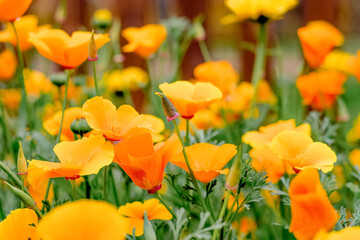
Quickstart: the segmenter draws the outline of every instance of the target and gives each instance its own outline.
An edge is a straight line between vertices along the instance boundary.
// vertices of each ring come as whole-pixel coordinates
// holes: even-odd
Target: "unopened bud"
[[[83,135],[91,131],[92,129],[88,124],[85,118],[81,118],[73,120],[70,126],[71,131],[76,134]]]
[[[89,44],[89,53],[88,60],[91,61],[96,61],[98,58],[96,45],[95,40],[94,34],[94,30],[92,30],[92,32]]]
[[[238,184],[240,179],[241,173],[241,168],[240,159],[241,158],[237,157],[234,162],[227,177],[226,183],[225,184],[226,188],[230,189],[231,190],[235,190],[238,188]]]
[[[36,205],[36,202],[26,193],[15,187],[8,183],[9,182],[4,181],[4,182],[17,197],[24,203],[26,207],[33,209]]]
[[[167,120],[170,121],[174,120],[181,115],[177,112],[177,111],[174,106],[168,98],[163,93],[157,92],[156,93],[157,95],[161,97],[162,106],[165,114],[167,116]]]
[[[112,22],[112,13],[107,9],[100,9],[96,11],[95,12],[92,18],[92,22],[95,27],[101,29],[105,30],[109,28],[111,26]]]
[[[67,80],[67,77],[66,73],[62,72],[58,72],[60,73],[54,73],[49,76],[50,79],[53,84],[59,87],[65,84]]]
[[[27,165],[23,150],[21,143],[20,141],[19,143],[19,148],[17,161],[18,175],[21,175],[23,179],[23,176],[27,174]]]
[[[338,98],[337,101],[338,105],[337,103],[338,108],[337,115],[337,120],[340,122],[344,122],[348,121],[350,117],[348,109],[344,101],[340,98]]]
[[[196,21],[194,24],[195,35],[195,39],[198,41],[204,41],[206,38],[206,34],[203,26],[201,22],[200,21]]]

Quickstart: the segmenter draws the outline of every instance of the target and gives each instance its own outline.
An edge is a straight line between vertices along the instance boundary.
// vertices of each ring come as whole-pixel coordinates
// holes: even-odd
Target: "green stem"
[[[6,216],[5,215],[3,210],[2,201],[0,197],[0,221],[4,220]]]
[[[52,182],[52,181],[51,177],[48,181],[48,183],[44,199],[44,201],[47,201],[48,199],[48,197],[50,190]],[[45,208],[45,204],[44,203],[41,211],[44,212]]]
[[[43,213],[39,210],[37,206],[34,206],[33,210],[37,213],[40,219],[44,217]]]
[[[150,85],[148,91],[149,96],[150,104],[152,107],[156,117],[161,117],[164,115],[160,112],[161,110],[161,108],[159,108],[155,107],[160,105],[160,99],[157,98],[155,94],[155,93],[158,89],[155,79],[151,70],[151,66],[150,61],[149,59],[146,59],[146,62],[149,75],[149,81]]]
[[[59,143],[62,130],[62,128],[64,117],[64,113],[66,108],[68,95],[68,85],[70,77],[71,71],[69,70],[66,71],[67,75],[67,79],[65,85],[65,91],[64,95],[63,104],[61,120],[58,134],[56,139],[56,143],[55,144]]]
[[[89,182],[89,178],[88,176],[84,176],[85,184],[85,195],[87,199],[90,199],[91,197],[91,190],[90,192],[91,188]]]
[[[222,106],[220,109],[220,113],[223,120],[225,124],[225,129],[226,139],[228,143],[233,143],[233,139],[232,135],[231,128],[229,125],[229,123],[226,118],[226,113],[224,108]]]
[[[227,193],[221,209],[219,214],[218,219],[221,219],[222,220],[224,216],[226,209],[229,199],[230,195],[230,190],[226,189]],[[212,237],[212,240],[215,240],[217,237],[218,233],[220,229],[215,229]]]
[[[193,172],[192,167],[191,169],[187,154],[185,149],[185,145],[183,140],[182,140],[180,132],[177,124],[176,119],[172,121],[174,122],[175,128],[177,132],[178,137],[182,145],[182,150],[185,160],[186,164],[188,168],[191,179],[194,185],[195,189],[199,196],[201,205],[202,205],[204,211],[210,212],[208,209],[206,204],[201,193],[201,191],[198,184]],[[214,219],[211,214],[210,220],[212,224],[215,223],[215,219]]]
[[[185,141],[187,146],[191,145],[190,144],[189,133],[189,119],[186,119],[186,136]]]
[[[3,133],[5,141],[6,142],[9,153],[11,153],[14,163],[17,164],[17,157],[15,153],[12,148],[11,141],[11,135],[7,126],[6,121],[5,110],[3,105],[1,101],[0,100],[0,104],[1,112],[2,116],[0,120],[1,122],[1,124],[4,130]],[[5,152],[6,154],[6,151]]]
[[[11,178],[18,187],[21,187],[22,185],[22,183],[18,176],[14,173],[5,165],[3,161],[0,161],[0,168],[2,168],[7,175]]]
[[[107,199],[107,178],[108,166],[105,166],[104,171],[104,175],[103,188],[103,192],[104,196],[103,197],[105,202]]]
[[[92,61],[93,69],[94,80],[96,93],[97,96],[100,96],[100,94],[97,81],[96,66],[96,61]]]
[[[175,214],[172,210],[170,206],[166,203],[159,192],[158,191],[156,192],[157,196],[161,202],[167,209],[172,215],[175,220],[177,218]]]
[[[201,52],[203,57],[206,62],[212,61],[210,53],[206,44],[204,40],[202,40],[198,42]]]
[[[76,191],[76,180],[71,180],[72,187],[73,201],[76,201],[77,200]]]
[[[24,193],[25,192],[24,179],[25,178],[21,177],[21,183],[22,181],[21,189]],[[21,204],[20,208],[24,208],[25,206],[23,202],[21,200]]]
[[[113,174],[112,170],[114,169],[110,169],[109,173],[109,177],[111,180],[111,184],[114,197],[116,206],[119,206],[120,204],[119,198],[116,190],[116,187]]]

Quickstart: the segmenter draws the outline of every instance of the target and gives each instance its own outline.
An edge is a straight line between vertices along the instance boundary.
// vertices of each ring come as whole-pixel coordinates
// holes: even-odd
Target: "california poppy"
[[[167,164],[176,154],[182,150],[181,144],[176,135],[173,135],[164,142],[159,143],[154,146],[152,138],[150,133],[138,133],[140,134],[133,135],[114,145],[115,156],[114,160],[128,175],[137,186],[148,191],[148,192],[153,193],[160,189],[163,178],[164,170]]]
[[[150,199],[144,201],[144,203],[136,201],[137,202],[127,203],[126,205],[119,207],[119,213],[125,217],[125,222],[127,222],[129,226],[127,233],[132,236],[133,232],[133,229],[135,229],[135,236],[139,236],[143,235],[144,221],[144,213],[146,210],[148,221],[157,219],[162,220],[172,220],[172,215],[166,208],[163,204],[160,204],[158,199]]]
[[[235,155],[237,153],[236,146],[232,144],[224,144],[220,146],[215,145],[208,143],[199,143],[192,145],[185,148],[189,161],[190,167],[191,167],[196,179],[204,183],[208,183],[209,182],[216,177],[221,174],[227,174],[229,171],[229,169],[222,169]],[[171,160],[171,164],[172,163],[183,169],[188,172],[188,168],[184,158],[183,153],[178,153],[176,157]]]
[[[36,33],[30,33],[30,38],[27,40],[34,45],[41,55],[58,64],[67,69],[72,69],[80,65],[87,59],[88,55],[88,50],[91,34],[91,32],[74,31],[70,37],[65,31],[58,29],[49,29],[51,30],[46,30]],[[94,34],[97,50],[110,40],[108,36],[103,34]]]
[[[47,78],[45,74],[39,71],[33,70],[26,68],[24,71],[25,88],[28,95],[34,98],[39,98],[41,94],[49,94],[53,93],[53,94],[57,92],[57,89],[55,85]]]
[[[299,28],[297,32],[300,40],[301,45],[303,49],[305,59],[312,68],[316,68],[320,66],[323,62],[326,56],[331,52],[334,47],[342,45],[344,41],[344,38],[340,31],[333,26],[329,22],[318,20],[320,21],[311,21],[304,27]]]
[[[42,240],[78,240],[82,239],[91,240],[120,240],[125,239],[128,227],[125,220],[118,212],[116,207],[106,202],[86,199],[77,201],[66,203],[51,210],[40,222],[37,228],[37,231]]]
[[[65,177],[67,179],[71,179],[73,180],[85,175],[96,174],[103,167],[108,165],[112,162],[114,155],[113,145],[105,140],[102,136],[96,135],[98,136],[93,135],[88,138],[86,136],[80,140],[69,142],[63,142],[59,143],[54,147],[54,151],[60,162],[52,162],[36,160],[29,161],[28,172],[28,182],[35,188],[39,188],[42,182],[49,178]]]
[[[358,115],[356,119],[354,121],[353,126],[350,130],[347,135],[347,141],[349,141],[351,143],[357,143],[359,141],[360,137],[360,115]]]
[[[326,56],[320,68],[326,70],[333,70],[348,74],[354,74],[354,66],[356,63],[357,57],[349,53],[339,50],[333,50],[327,55]]]
[[[202,82],[192,83],[188,81],[177,81],[171,84],[167,83],[160,84],[159,87],[166,96],[173,104],[182,117],[186,119],[191,119],[197,111],[204,109],[213,103],[222,98],[222,92],[216,87],[212,84],[207,82]]]
[[[38,217],[34,210],[28,209],[16,209],[9,214],[6,219],[0,222],[0,239],[17,240],[28,240],[26,239],[36,240],[40,239],[36,232],[36,226],[38,222]]]
[[[296,84],[297,88],[299,89],[300,93],[303,98],[303,105],[309,105],[318,110],[328,109],[333,106],[338,95],[344,93],[343,85],[346,80],[346,75],[343,74],[337,71],[321,71],[317,72],[313,72],[307,75],[303,75],[298,78]]]
[[[123,30],[122,33],[123,37],[128,41],[127,45],[123,46],[123,52],[134,52],[144,58],[148,58],[148,57],[156,52],[166,38],[167,34],[166,29],[163,25],[153,24],[147,24],[140,28],[134,27],[129,27]]]
[[[354,150],[350,152],[349,157],[350,161],[354,166],[358,166],[360,169],[360,149],[354,149]]]
[[[19,106],[21,101],[21,95],[20,90],[12,88],[8,89],[0,89],[0,99],[3,105],[7,108],[11,110],[15,110],[18,109]]]
[[[6,82],[10,80],[11,80],[15,73],[17,65],[17,60],[15,55],[9,50],[5,50],[0,53],[0,81],[2,81]]]
[[[29,41],[28,43],[29,33],[36,33],[50,28],[50,25],[48,25],[38,26],[38,20],[37,16],[33,15],[27,15],[22,17],[14,22],[18,38],[21,51],[25,51],[29,50],[32,46],[32,45]],[[8,42],[15,46],[17,45],[17,39],[14,31],[12,25],[11,27],[10,22],[3,31],[0,31],[0,42]]]
[[[318,171],[312,167],[301,172],[291,181],[289,189],[289,194],[291,202],[291,221],[289,231],[293,233],[298,240],[311,240],[319,230],[324,229],[327,231],[331,230],[337,222],[337,212],[331,204],[328,198],[325,190],[321,184]]]
[[[17,18],[20,17],[26,12],[33,0],[2,0],[0,3],[0,21],[13,21]]]
[[[331,150],[331,148],[325,144],[320,142],[315,142],[306,134],[302,132],[290,131],[283,131],[276,136],[272,141],[271,146],[271,150],[275,153],[288,164],[290,164],[294,171],[297,172],[309,168],[315,168],[320,169],[324,172],[332,171],[333,165],[337,159],[335,152]]]
[[[123,91],[136,90],[142,88],[146,86],[149,80],[147,73],[142,69],[137,67],[130,67],[120,70],[116,70],[106,73],[104,77],[104,80],[107,86],[109,91],[114,92]]]
[[[83,110],[85,111],[86,119],[91,128],[103,134],[105,138],[111,141],[117,141],[122,140],[131,135],[138,133],[144,132],[148,132],[159,133],[158,130],[163,128],[159,124],[159,120],[153,116],[145,116],[138,113],[132,106],[128,105],[123,105],[116,109],[115,105],[113,105],[111,101],[104,99],[101,97],[93,97],[85,102],[83,106]]]
[[[316,235],[314,239],[315,240],[338,240],[353,239],[357,239],[360,235],[360,228],[359,226],[356,226],[352,227],[348,227],[344,228],[341,230],[337,231],[333,231],[328,233],[324,230],[320,230]]]

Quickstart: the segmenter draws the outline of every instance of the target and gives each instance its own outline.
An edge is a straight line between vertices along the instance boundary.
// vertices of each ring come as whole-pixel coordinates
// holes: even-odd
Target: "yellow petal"
[[[299,169],[304,169],[308,167],[313,167],[319,169],[320,169],[324,172],[327,172],[332,170],[333,166],[337,159],[336,155],[334,151],[332,151],[330,147],[323,143],[318,142],[314,142],[316,143],[313,143],[309,146],[304,154],[301,165]]]
[[[11,211],[10,215],[8,215],[6,219],[0,223],[0,239],[5,240],[26,240],[30,239],[33,240],[38,240],[39,238],[36,233],[36,226],[38,222],[38,218],[36,214],[33,210],[29,209],[19,209]]]

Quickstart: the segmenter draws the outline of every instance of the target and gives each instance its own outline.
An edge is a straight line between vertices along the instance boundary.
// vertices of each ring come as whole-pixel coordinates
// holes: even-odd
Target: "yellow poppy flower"
[[[20,90],[16,89],[0,89],[0,99],[5,107],[11,110],[15,110],[18,109],[19,106],[21,101],[21,94]]]
[[[207,82],[198,82],[194,84],[188,81],[177,81],[171,84],[167,83],[160,84],[159,87],[166,96],[173,104],[176,109],[184,119],[191,119],[195,113],[207,107],[211,104],[222,98],[222,92],[216,87],[212,84]]]
[[[52,61],[58,64],[67,69],[72,69],[80,65],[87,59],[88,55],[88,50],[91,34],[91,32],[74,31],[70,37],[65,31],[58,29],[49,29],[51,30],[46,30],[36,33],[30,33],[30,38],[27,40],[34,45],[40,54]],[[108,36],[103,34],[94,34],[97,50],[110,40]]]
[[[352,73],[352,69],[351,67],[355,64],[356,58],[356,56],[340,50],[334,50],[327,54],[321,66],[319,67],[322,69],[339,71],[348,74],[354,74]]]
[[[222,169],[235,155],[237,153],[236,146],[232,144],[224,144],[220,146],[213,145],[208,143],[199,143],[186,147],[186,152],[189,159],[189,163],[194,173],[196,179],[204,183],[208,183],[209,182],[216,177],[221,174],[227,174],[229,171],[229,169]],[[178,155],[169,161],[174,164],[188,172],[188,169],[182,152],[177,154]]]
[[[315,240],[334,240],[357,239],[360,235],[360,227],[356,226],[354,227],[348,227],[343,229],[339,231],[333,231],[328,233],[324,230],[320,230],[316,235],[314,239]]]
[[[5,82],[9,82],[7,81],[11,80],[15,73],[17,65],[17,59],[15,55],[9,50],[5,50],[0,53],[0,81]]]
[[[66,203],[51,210],[40,222],[37,228],[38,233],[42,240],[104,240],[121,240],[125,239],[126,231],[128,227],[124,218],[120,215],[115,207],[107,202],[92,200],[80,200],[78,201]]]
[[[142,88],[146,86],[149,80],[147,73],[142,69],[137,67],[129,67],[122,70],[115,70],[108,73],[104,76],[104,80],[108,86],[108,90],[112,92],[122,91],[129,90],[136,90],[140,88]]]
[[[360,138],[360,115],[358,115],[358,116],[355,120],[353,124],[353,126],[350,130],[347,135],[347,140],[351,143],[356,143]]]
[[[135,236],[139,236],[143,235],[144,215],[145,210],[146,211],[148,220],[160,219],[161,220],[172,220],[172,215],[166,208],[163,204],[160,204],[158,199],[151,199],[144,201],[144,203],[136,201],[137,202],[127,203],[126,205],[119,207],[119,213],[124,216],[129,227],[127,231],[128,235],[132,235],[134,227],[135,229]]]
[[[45,76],[45,74],[39,71],[32,70],[28,69],[24,69],[24,75],[26,92],[27,92],[29,96],[36,98],[40,97],[40,94],[46,94],[51,92],[52,90],[53,94],[57,90],[55,85],[53,85],[51,81]]]
[[[225,0],[225,4],[234,14],[229,14],[220,20],[223,24],[227,24],[235,22],[242,21],[249,19],[254,21],[263,22],[270,20],[274,20],[281,19],[285,13],[293,8],[298,4],[298,0]]]
[[[350,161],[354,166],[358,166],[360,169],[360,149],[354,149],[354,150],[350,152],[349,157]]]
[[[36,226],[38,222],[38,218],[36,212],[30,209],[18,209],[11,212],[6,218],[6,219],[0,222],[0,239],[5,240],[29,240],[27,239],[36,240],[40,240],[36,232]]]
[[[283,131],[276,136],[272,141],[271,146],[271,150],[276,153],[279,157],[292,166],[295,172],[298,172],[307,168],[316,168],[322,170],[323,172],[327,172],[332,170],[333,166],[337,159],[335,152],[331,150],[332,149],[325,144],[320,142],[315,142],[306,134],[301,132],[291,131]]]
[[[18,38],[21,51],[26,51],[32,48],[32,44],[28,41],[29,35],[29,33],[36,33],[50,28],[50,25],[46,25],[38,26],[38,20],[37,16],[33,15],[27,15],[22,17],[14,22],[17,33]],[[8,42],[15,46],[16,46],[17,42],[16,36],[14,32],[13,28],[10,23],[8,23],[4,31],[0,31],[0,42]]]
[[[102,133],[107,140],[114,141],[118,141],[124,139],[129,136],[137,133],[146,132],[152,132],[158,133],[159,126],[159,122],[157,120],[153,121],[155,117],[149,118],[149,116],[145,116],[138,113],[132,106],[128,105],[123,105],[116,109],[115,105],[113,105],[111,101],[104,99],[101,97],[93,97],[85,102],[83,106],[83,110],[85,111],[86,119],[90,127]]]
[[[88,138],[86,136],[80,140],[69,142],[62,142],[56,145],[53,150],[58,157],[60,162],[51,162],[36,160],[29,161],[28,172],[28,182],[35,188],[39,188],[42,182],[49,178],[66,177],[64,178],[74,180],[84,175],[97,174],[101,168],[108,165],[112,162],[114,155],[113,145],[105,140],[102,136],[96,135],[98,136],[93,135]]]
[[[13,21],[17,18],[20,17],[26,12],[33,0],[4,0],[0,1],[0,21]]]
[[[128,41],[127,45],[123,46],[123,52],[134,52],[144,58],[148,58],[148,57],[156,52],[166,38],[167,34],[166,29],[163,25],[152,24],[148,24],[140,28],[134,27],[129,27],[123,30],[122,33],[123,37]]]

